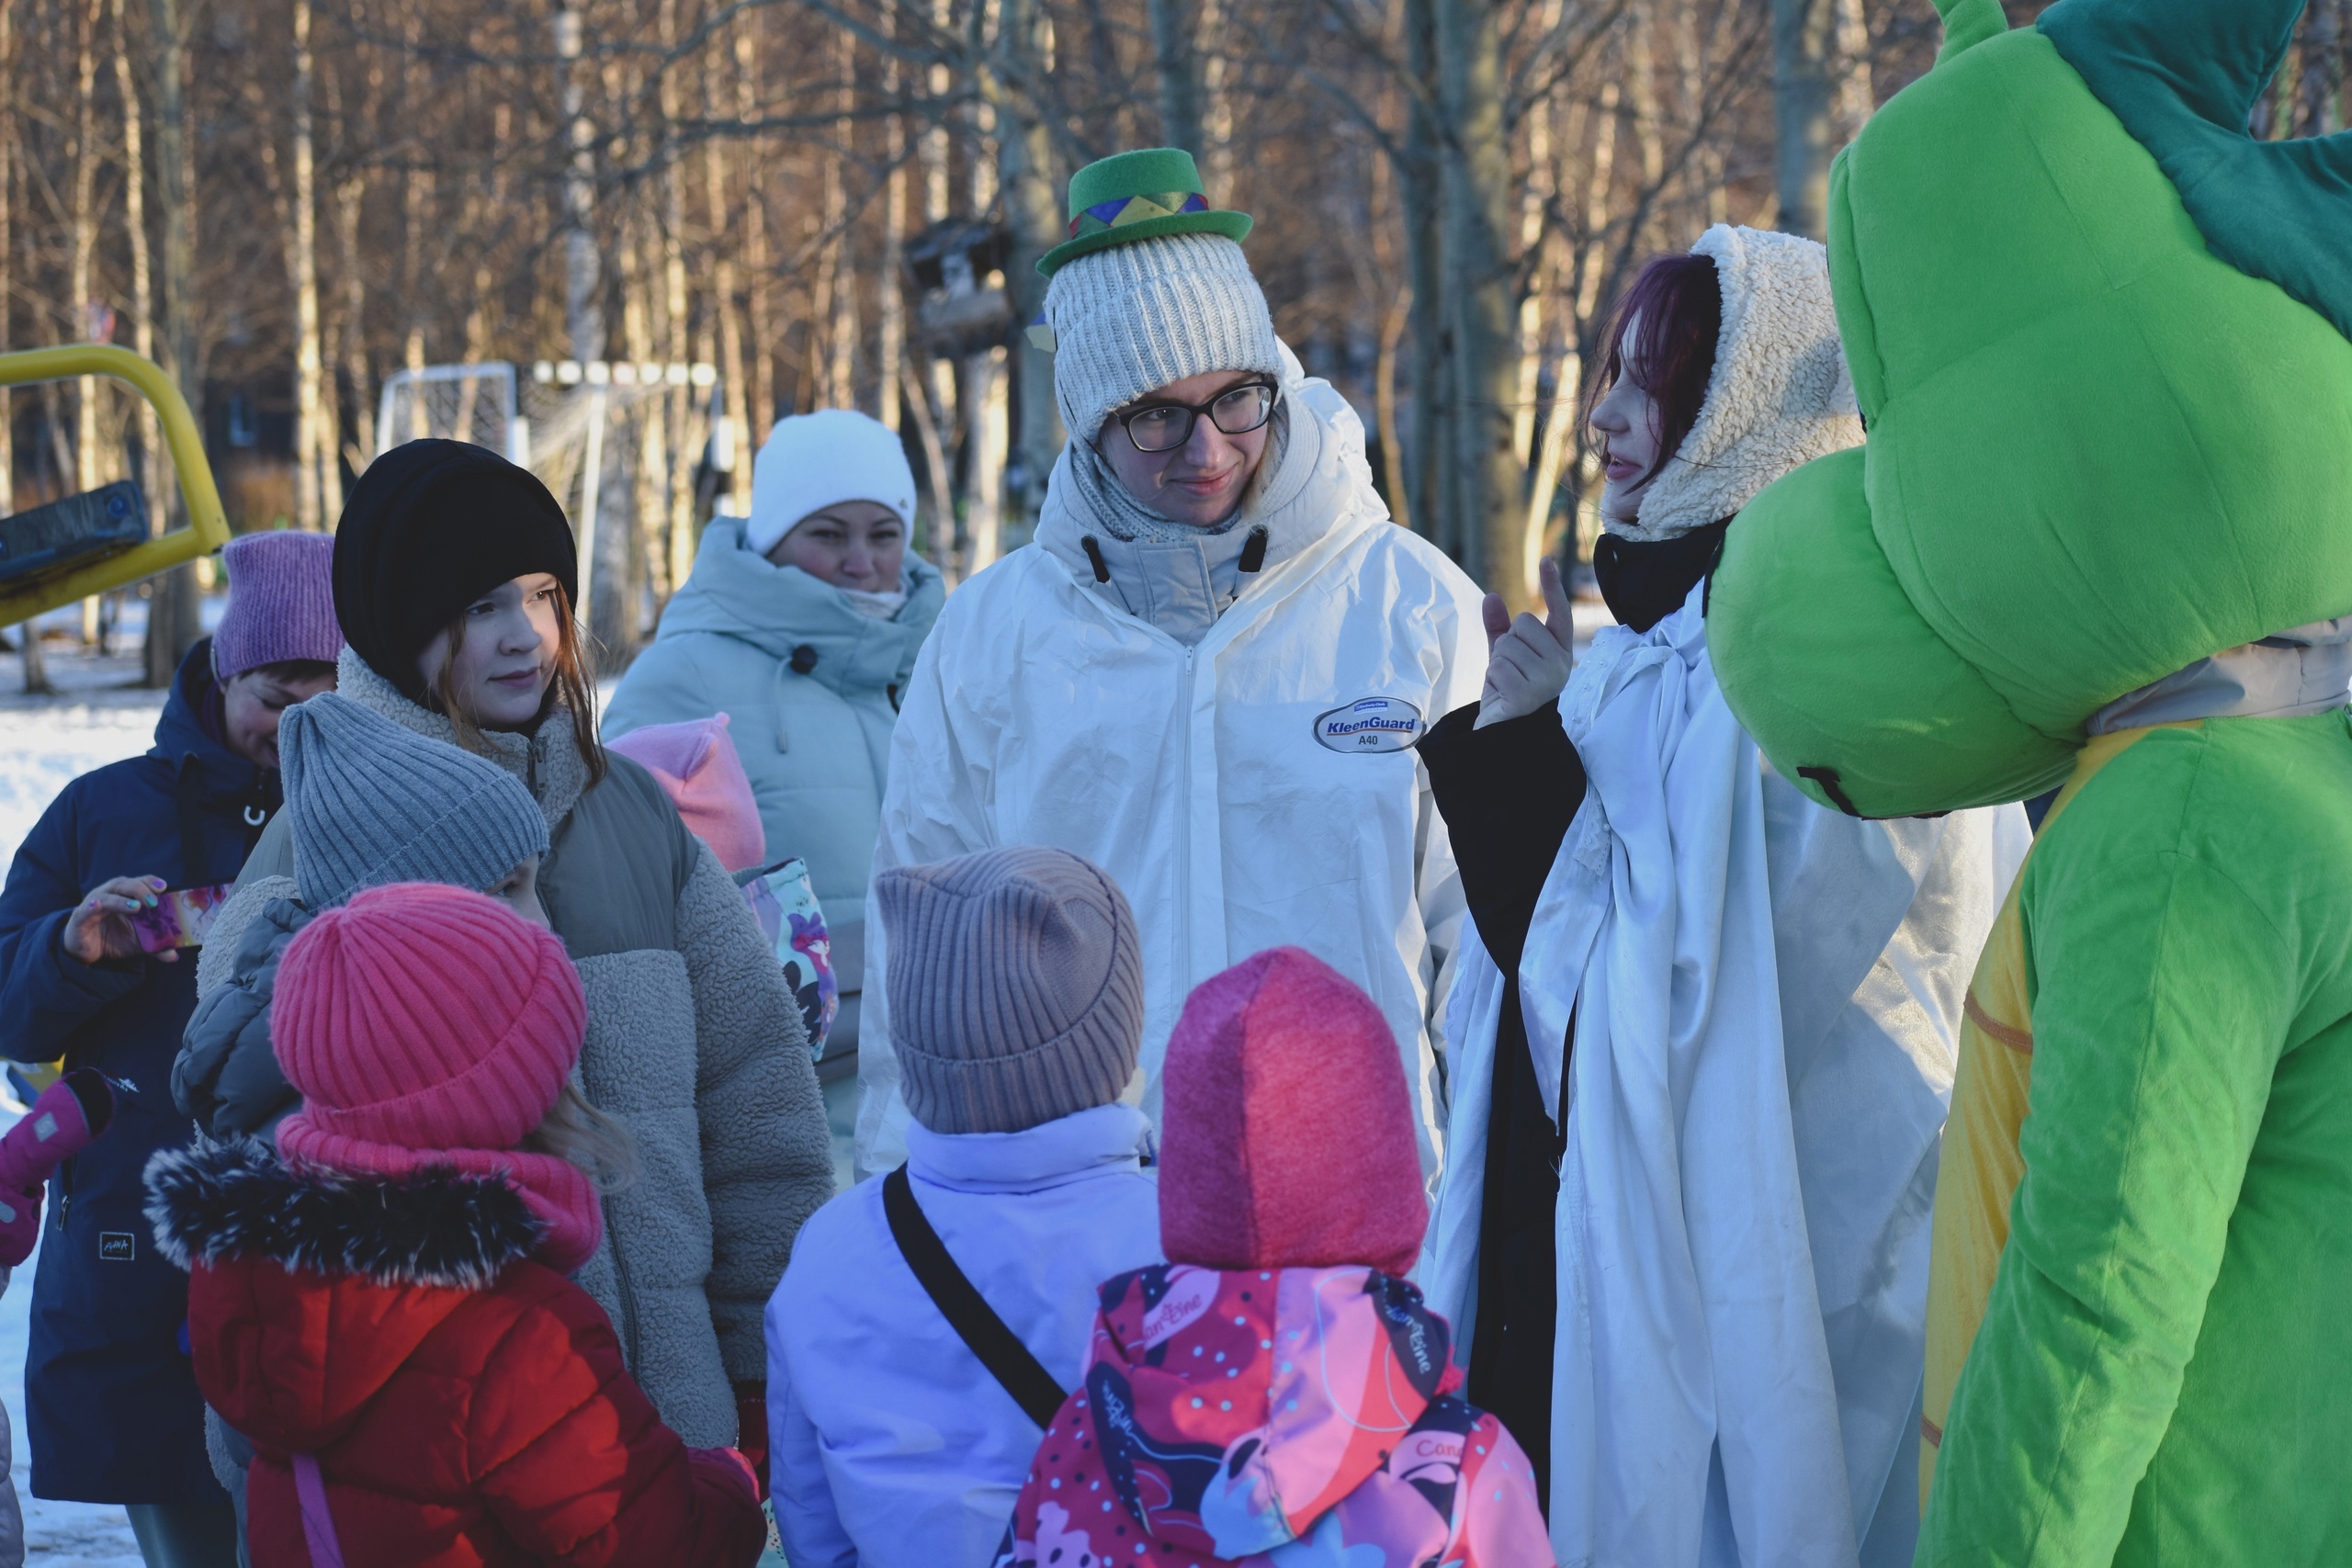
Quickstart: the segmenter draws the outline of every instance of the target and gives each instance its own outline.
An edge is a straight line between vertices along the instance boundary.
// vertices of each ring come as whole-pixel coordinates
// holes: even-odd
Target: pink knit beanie
[[[752,789],[728,731],[729,716],[721,712],[709,717],[643,727],[605,741],[607,749],[632,759],[652,773],[680,814],[689,830],[705,840],[729,873],[767,865],[763,828]]]
[[[246,535],[231,540],[221,552],[230,584],[229,602],[212,637],[212,661],[216,677],[223,682],[259,666],[293,660],[334,663],[345,643],[334,611],[332,582],[334,539],[325,535],[279,531]]]
[[[586,1010],[581,982],[560,940],[482,894],[445,885],[413,883],[374,888],[316,916],[288,945],[276,981],[271,1035],[278,1064],[305,1103],[278,1126],[277,1147],[290,1159],[349,1174],[400,1177],[435,1166],[507,1177],[549,1228],[539,1257],[567,1273],[593,1256],[601,1234],[601,1201],[586,1172],[560,1156],[515,1149],[552,1108],[582,1048]]]
[[[1406,1081],[1394,1033],[1377,1006],[1361,988],[1301,948],[1268,950],[1205,981],[1190,994],[1167,1048],[1163,1071],[1159,1199],[1163,1248],[1170,1261],[1221,1269],[1369,1265],[1400,1276],[1416,1263],[1429,1217]]]

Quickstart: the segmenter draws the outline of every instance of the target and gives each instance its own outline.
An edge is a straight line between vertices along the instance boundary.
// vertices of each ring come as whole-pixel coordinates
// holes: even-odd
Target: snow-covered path
[[[84,771],[146,750],[163,703],[160,692],[120,688],[136,675],[135,660],[86,660],[52,653],[51,676],[66,694],[60,699],[27,699],[18,694],[17,662],[11,657],[0,669],[0,868],[12,862],[21,841],[62,786]],[[39,1265],[39,1252],[17,1271],[0,1304],[0,1394],[14,1438],[12,1478],[26,1517],[27,1562],[47,1568],[139,1568],[142,1561],[122,1508],[113,1506],[42,1502],[29,1495],[29,1454],[24,1439],[24,1378],[32,1282]]]

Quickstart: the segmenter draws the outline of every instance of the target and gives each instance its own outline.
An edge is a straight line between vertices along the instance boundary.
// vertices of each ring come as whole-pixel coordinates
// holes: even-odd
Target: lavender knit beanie
[[[888,940],[887,976],[890,1033],[910,1111],[926,1129],[944,1134],[1016,1132],[1114,1101],[1134,1076],[1144,1014],[1138,932],[1125,898],[1106,874],[1080,858],[1058,850],[1023,845],[880,873],[874,883]]]
[[[216,678],[224,682],[259,666],[290,660],[305,660],[334,664],[345,644],[334,610],[332,582],[333,537],[292,531],[249,534],[231,540],[221,552],[230,584],[229,603],[212,638],[212,661]]]

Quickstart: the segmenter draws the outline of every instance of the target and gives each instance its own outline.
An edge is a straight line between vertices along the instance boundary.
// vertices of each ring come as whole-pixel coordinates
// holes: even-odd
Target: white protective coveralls
[[[1306,378],[1286,348],[1282,433],[1234,529],[1197,545],[1138,545],[1112,538],[1073,505],[1067,449],[1050,481],[1036,538],[953,592],[916,665],[894,736],[875,867],[927,863],[1011,843],[1057,846],[1095,863],[1120,885],[1136,914],[1144,947],[1146,1012],[1139,1076],[1143,1110],[1157,1117],[1159,1071],[1170,1032],[1192,987],[1257,952],[1283,943],[1305,947],[1366,988],[1394,1027],[1414,1099],[1423,1168],[1435,1181],[1445,1119],[1435,1017],[1464,904],[1448,840],[1411,742],[1421,726],[1478,695],[1487,655],[1478,588],[1432,545],[1393,522],[1373,487],[1360,418],[1327,382]],[[904,1157],[907,1115],[888,1031],[887,934],[870,899],[855,1163],[861,1175],[889,1169]],[[1192,645],[1125,607],[1185,586],[1168,564],[1178,558],[1202,597],[1237,593]],[[1262,568],[1239,572],[1234,558],[1255,529],[1266,529]],[[1417,724],[1400,731],[1351,725],[1344,711],[1375,699],[1363,713],[1385,725],[1410,712]]]
[[[1561,1114],[1563,1049],[1573,1011],[1576,1040],[1566,1062],[1566,1145],[1559,1195],[1550,1519],[1560,1561],[1631,1568],[1806,1568],[1908,1562],[1917,1526],[1915,1476],[1933,1187],[1966,984],[2030,836],[2019,807],[1883,822],[1823,811],[1772,773],[1724,703],[1706,656],[1702,588],[1647,634],[1607,627],[1577,667],[1559,708],[1589,778],[1530,927],[1520,972],[1522,1016],[1549,1112]],[[1504,983],[1471,929],[1453,997],[1449,1169],[1420,1271],[1430,1305],[1458,1325],[1473,1325],[1491,1068]]]

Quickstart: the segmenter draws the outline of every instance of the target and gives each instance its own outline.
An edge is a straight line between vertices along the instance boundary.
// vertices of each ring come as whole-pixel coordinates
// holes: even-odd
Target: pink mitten
[[[83,1067],[67,1073],[40,1095],[25,1116],[0,1139],[0,1265],[13,1268],[30,1256],[39,1239],[43,1185],[51,1170],[83,1148],[110,1123],[116,1106],[114,1089],[101,1073]]]

